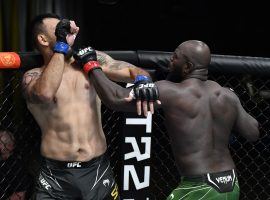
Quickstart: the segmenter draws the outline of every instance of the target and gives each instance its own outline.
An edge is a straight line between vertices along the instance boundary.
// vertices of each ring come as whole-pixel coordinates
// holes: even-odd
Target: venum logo
[[[232,181],[232,176],[230,175],[226,176],[216,178],[216,181],[219,183],[227,184],[227,183]]]
[[[67,167],[70,168],[80,168],[81,166],[81,162],[69,162],[71,163],[67,163]]]
[[[106,187],[110,185],[110,183],[109,179],[105,179],[104,181],[103,179],[103,185]]]

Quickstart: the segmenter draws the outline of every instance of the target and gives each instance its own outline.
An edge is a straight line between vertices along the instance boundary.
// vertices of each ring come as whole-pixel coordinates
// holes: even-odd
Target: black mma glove
[[[59,21],[56,27],[55,32],[57,42],[62,42],[67,43],[66,36],[67,38],[67,36],[70,32],[71,27],[70,24],[70,20],[66,19],[61,19],[63,20]]]
[[[77,50],[79,51],[74,51],[73,56],[80,66],[82,66],[84,71],[87,73],[88,73],[94,70],[95,69],[101,69],[99,62],[97,60],[97,55],[95,50],[91,47],[87,47],[85,48]]]
[[[66,38],[70,31],[70,20],[66,19],[61,19],[63,20],[59,21],[56,27],[55,32],[56,39],[56,43],[54,47],[54,52],[63,53],[63,54],[67,54],[69,48],[69,44],[68,46]]]
[[[151,78],[144,75],[137,75],[134,82],[133,92],[134,92],[135,99],[145,101],[143,100],[150,101],[154,101],[158,100],[159,96],[159,94],[157,86],[152,82]]]

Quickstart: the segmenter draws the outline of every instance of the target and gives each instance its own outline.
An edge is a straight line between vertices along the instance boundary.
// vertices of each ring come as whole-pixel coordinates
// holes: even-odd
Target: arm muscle
[[[115,60],[111,57],[103,52],[97,51],[97,58],[101,66],[103,71],[111,80],[119,82],[133,82],[136,76],[140,74],[143,75],[150,76],[148,72],[129,63],[124,61]]]

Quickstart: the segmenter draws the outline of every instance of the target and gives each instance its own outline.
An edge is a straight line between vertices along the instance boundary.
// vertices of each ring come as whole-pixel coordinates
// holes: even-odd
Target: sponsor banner
[[[152,121],[152,115],[149,113],[147,118],[139,116],[135,113],[125,113],[124,115],[125,123],[123,128],[122,153],[123,157],[122,178],[121,183],[122,181],[121,194],[121,199],[126,200],[150,200],[149,193],[150,195],[150,183],[151,169],[150,165],[151,149],[151,143]]]

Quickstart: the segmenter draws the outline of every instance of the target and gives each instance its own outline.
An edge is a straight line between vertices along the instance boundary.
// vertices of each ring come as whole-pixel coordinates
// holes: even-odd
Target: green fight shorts
[[[175,189],[172,192],[167,198],[166,200],[238,200],[240,192],[239,185],[235,171],[233,169],[231,170],[222,172],[214,173],[208,173],[204,175],[187,177],[182,177],[180,185]]]

